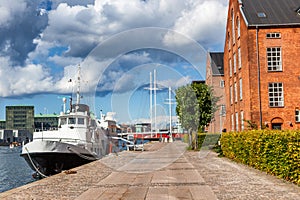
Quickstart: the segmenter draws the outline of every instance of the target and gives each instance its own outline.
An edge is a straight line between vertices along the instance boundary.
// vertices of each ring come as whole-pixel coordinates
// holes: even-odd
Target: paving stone
[[[172,143],[163,143],[155,142],[145,145],[145,151],[133,152],[127,152],[127,151],[109,155],[100,160],[72,169],[76,174],[69,174],[61,173],[0,194],[0,199],[16,200],[14,199],[26,200],[30,199],[35,200],[45,200],[60,199],[64,200],[123,199],[137,200],[144,199],[148,200],[167,199],[195,199],[203,200],[227,199],[284,200],[296,200],[300,199],[300,187],[244,165],[236,163],[228,159],[219,157],[213,151],[203,151],[197,152],[189,151],[185,151],[186,144],[178,141]]]

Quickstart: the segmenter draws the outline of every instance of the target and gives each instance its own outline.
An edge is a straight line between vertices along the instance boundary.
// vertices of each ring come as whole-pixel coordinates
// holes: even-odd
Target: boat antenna
[[[79,105],[80,103],[80,82],[81,68],[79,63],[78,67],[77,82],[78,80],[77,87],[77,94],[76,99],[77,97],[76,101],[76,104]]]

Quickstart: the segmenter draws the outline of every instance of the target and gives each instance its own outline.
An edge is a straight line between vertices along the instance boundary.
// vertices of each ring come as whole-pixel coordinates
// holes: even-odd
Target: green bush
[[[231,159],[251,166],[297,184],[300,185],[300,131],[283,131],[261,130],[254,130],[252,131],[223,133],[221,139],[221,144],[222,154]]]

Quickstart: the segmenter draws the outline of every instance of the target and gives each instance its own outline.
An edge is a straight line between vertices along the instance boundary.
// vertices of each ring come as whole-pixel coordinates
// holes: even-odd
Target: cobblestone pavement
[[[98,161],[73,169],[71,174],[61,173],[0,194],[0,199],[48,199],[75,199],[79,200],[84,199],[154,199],[201,199],[205,200],[216,199],[254,199],[279,200],[283,199],[292,200],[296,200],[300,199],[300,187],[241,164],[238,164],[227,159],[218,157],[216,153],[209,151],[194,152],[185,150],[186,145],[180,142],[168,143],[161,143],[155,142],[145,146],[146,151],[142,152],[122,152],[118,155],[112,154]]]
[[[218,199],[223,200],[233,199],[238,200],[238,199],[242,200],[246,199],[253,200],[300,200],[300,187],[255,169],[249,167],[245,165],[236,163],[226,158],[219,158],[215,152],[207,151],[201,151],[200,153],[192,152],[185,152],[185,156],[198,171],[201,175],[206,183],[214,192]]]

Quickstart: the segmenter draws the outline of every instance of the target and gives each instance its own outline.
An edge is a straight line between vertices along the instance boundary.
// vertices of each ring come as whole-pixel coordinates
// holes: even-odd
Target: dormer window
[[[257,15],[259,18],[266,18],[266,14],[263,12],[258,12]]]
[[[299,16],[300,14],[300,6],[296,11]]]

